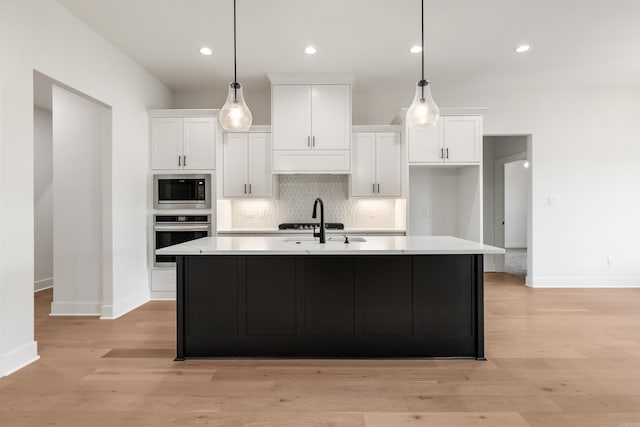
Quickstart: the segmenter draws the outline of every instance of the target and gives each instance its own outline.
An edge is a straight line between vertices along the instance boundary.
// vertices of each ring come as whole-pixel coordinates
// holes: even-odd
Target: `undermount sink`
[[[310,243],[315,243],[320,244],[318,238],[308,237],[292,237],[290,238],[286,238],[282,241],[288,243],[293,242],[297,244]],[[326,243],[340,243],[344,244],[344,236],[331,236],[326,239]],[[349,242],[366,242],[366,239],[362,237],[349,237]]]

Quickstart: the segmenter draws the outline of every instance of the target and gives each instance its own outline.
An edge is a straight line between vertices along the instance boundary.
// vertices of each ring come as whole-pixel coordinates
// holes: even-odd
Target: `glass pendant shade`
[[[221,109],[219,115],[219,121],[224,130],[229,131],[247,131],[251,127],[252,121],[252,114],[245,102],[242,90],[242,85],[236,82],[229,84],[229,92],[225,103]]]
[[[436,125],[440,115],[440,111],[432,97],[430,91],[429,82],[422,80],[417,83],[415,96],[412,103],[409,108],[407,114],[406,119],[408,126],[422,128],[432,127]]]

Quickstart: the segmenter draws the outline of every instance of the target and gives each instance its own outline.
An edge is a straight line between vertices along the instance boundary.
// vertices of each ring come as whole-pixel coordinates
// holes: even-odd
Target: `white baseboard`
[[[526,249],[527,247],[527,243],[525,242],[523,243],[513,243],[505,244],[505,248],[510,249]]]
[[[152,300],[162,301],[166,300],[173,301],[171,300],[176,300],[176,291],[151,291],[150,298]]]
[[[563,277],[537,276],[531,277],[527,276],[526,281],[526,286],[533,288],[640,288],[640,277]]]
[[[144,304],[150,300],[149,295],[149,291],[145,290],[113,305],[103,305],[101,312],[101,319],[115,319],[127,313]]]
[[[54,302],[51,305],[51,312],[50,316],[100,316],[102,304],[98,302]]]
[[[39,292],[39,291],[53,287],[53,278],[51,277],[49,278],[42,279],[34,282],[34,292]]]
[[[37,341],[33,341],[15,350],[0,356],[0,378],[7,376],[32,363],[39,359],[37,352]]]

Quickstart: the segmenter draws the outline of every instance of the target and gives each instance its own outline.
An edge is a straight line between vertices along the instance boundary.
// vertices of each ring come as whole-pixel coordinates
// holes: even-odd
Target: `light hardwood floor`
[[[0,426],[149,426],[172,425],[255,426],[542,426],[587,426],[640,427],[640,289],[614,290],[583,289],[569,290],[524,288],[521,279],[502,274],[486,275],[486,345],[488,361],[406,360],[230,360],[173,362],[175,339],[175,310],[172,302],[151,302],[115,321],[102,321],[95,318],[48,317],[52,291],[39,292],[35,297],[36,333],[41,360],[0,381]]]

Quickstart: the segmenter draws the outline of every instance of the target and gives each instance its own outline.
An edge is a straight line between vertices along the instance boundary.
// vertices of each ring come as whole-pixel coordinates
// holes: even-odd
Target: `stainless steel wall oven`
[[[211,232],[211,215],[154,215],[154,225],[153,229],[154,239],[154,266],[159,267],[175,267],[175,256],[167,255],[156,255],[155,250],[169,246],[209,236]]]

